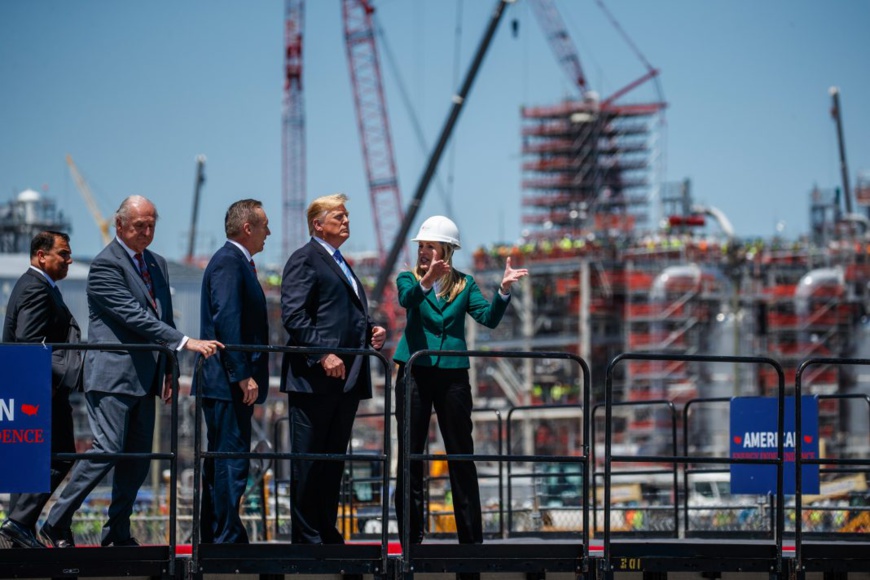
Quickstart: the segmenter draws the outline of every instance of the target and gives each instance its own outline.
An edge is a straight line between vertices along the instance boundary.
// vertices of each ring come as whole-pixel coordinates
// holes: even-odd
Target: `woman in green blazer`
[[[398,363],[396,410],[399,432],[399,457],[403,456],[404,444],[402,440],[405,398],[408,391],[405,364],[414,353],[421,350],[466,350],[465,323],[467,314],[488,328],[496,328],[509,304],[511,284],[528,274],[527,269],[513,269],[508,258],[502,282],[491,302],[485,298],[472,277],[452,268],[452,255],[460,246],[458,227],[444,216],[433,216],[425,221],[413,241],[419,243],[415,270],[401,273],[397,279],[399,302],[406,310],[406,327],[393,358]],[[473,454],[471,389],[468,370],[470,365],[468,357],[431,355],[416,359],[412,371],[410,434],[411,454],[423,453],[428,435],[431,413],[434,406],[447,454]],[[449,473],[459,543],[483,543],[481,505],[475,464],[469,461],[448,462]],[[422,543],[424,530],[423,511],[423,463],[414,460],[410,467],[411,504],[410,509],[410,538],[412,543]],[[396,503],[398,519],[402,527],[404,508],[402,494],[404,475],[400,467],[397,485]]]

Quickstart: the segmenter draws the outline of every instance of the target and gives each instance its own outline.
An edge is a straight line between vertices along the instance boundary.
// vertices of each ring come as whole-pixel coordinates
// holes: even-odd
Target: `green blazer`
[[[484,326],[495,328],[502,318],[509,303],[496,292],[491,302],[486,300],[472,277],[465,274],[466,286],[451,303],[436,296],[434,289],[425,294],[413,272],[402,272],[397,279],[397,288],[400,305],[406,309],[406,328],[393,357],[394,361],[405,363],[413,353],[422,350],[467,350],[465,335],[466,313]],[[470,365],[468,357],[452,356],[446,357],[431,356],[415,359],[415,365],[454,369],[468,369]]]

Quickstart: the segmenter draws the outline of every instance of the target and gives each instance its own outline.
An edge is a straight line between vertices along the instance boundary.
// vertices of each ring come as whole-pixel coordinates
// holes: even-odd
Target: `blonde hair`
[[[437,296],[446,298],[447,303],[452,301],[466,288],[466,278],[452,267],[452,257],[456,248],[451,244],[440,242],[431,242],[438,244],[441,248],[443,255],[441,259],[449,264],[451,267],[450,271],[438,280],[439,291]],[[419,259],[413,273],[418,282],[426,273],[420,269]]]
[[[309,235],[314,236],[315,231],[314,222],[323,217],[330,211],[338,207],[343,205],[348,201],[348,197],[342,193],[336,193],[317,198],[311,202],[307,209],[307,218]]]

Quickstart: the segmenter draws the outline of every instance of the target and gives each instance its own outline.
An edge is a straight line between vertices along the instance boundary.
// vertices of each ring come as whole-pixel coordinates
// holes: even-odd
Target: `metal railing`
[[[776,457],[771,459],[763,458],[700,457],[685,455],[662,456],[652,455],[621,455],[613,454],[612,446],[613,434],[613,408],[618,404],[613,401],[613,377],[615,367],[623,361],[727,362],[731,363],[767,365],[773,367],[778,377],[777,404],[777,433],[783,433],[785,422],[785,386],[784,373],[780,364],[775,360],[764,357],[717,356],[635,353],[623,353],[612,359],[607,368],[605,387],[605,445],[604,508],[605,512],[603,542],[603,556],[601,564],[605,573],[612,574],[612,536],[610,523],[612,476],[612,462],[639,463],[669,463],[675,466],[693,464],[771,464],[776,466],[776,518],[773,537],[776,557],[776,573],[783,573],[782,548],[785,518],[783,485],[784,465],[784,437],[778,436]],[[679,503],[674,497],[674,504]],[[674,474],[676,482],[676,468]]]
[[[170,576],[175,575],[177,538],[176,530],[177,512],[178,408],[179,384],[179,370],[177,352],[163,345],[144,344],[95,343],[46,343],[39,345],[54,350],[154,352],[165,357],[166,369],[172,371],[171,417],[169,450],[164,452],[136,452],[100,453],[85,452],[79,453],[51,453],[52,460],[73,461],[85,459],[95,462],[106,462],[118,460],[167,460],[170,464],[168,546],[165,563],[166,567],[165,573]],[[105,555],[114,552],[106,552],[101,556],[93,558],[82,558],[76,570],[87,569],[89,575],[99,576],[103,575],[108,576],[120,574],[117,570],[113,570],[113,560]],[[125,566],[137,560],[132,554],[127,556]],[[0,343],[0,347],[5,346],[21,346],[26,343]],[[148,551],[147,562],[154,562],[154,554]],[[51,565],[51,558],[42,561],[42,565]],[[69,551],[64,550],[59,553],[69,558]],[[143,559],[147,555],[142,553]]]
[[[495,412],[498,422],[497,454],[412,454],[408,444],[398,466],[408,474],[411,461],[490,461],[498,463],[500,538],[509,538],[512,530],[513,463],[576,463],[583,475],[581,492],[582,524],[579,550],[585,563],[589,558],[589,539],[597,528],[597,480],[603,479],[604,492],[603,553],[599,564],[604,572],[611,572],[613,534],[611,522],[613,478],[622,473],[612,468],[614,463],[661,463],[673,465],[673,469],[655,470],[674,477],[674,515],[676,532],[689,530],[688,482],[691,475],[718,470],[689,467],[706,465],[767,464],[776,467],[776,492],[771,494],[771,530],[767,537],[775,544],[776,572],[781,574],[786,511],[783,482],[784,462],[785,391],[784,374],[779,363],[771,358],[623,353],[609,363],[605,381],[605,402],[591,407],[590,371],[584,360],[565,352],[419,351],[407,362],[409,382],[414,380],[410,371],[418,356],[427,355],[525,359],[567,359],[576,362],[582,370],[582,404],[509,407],[504,438],[500,411],[486,408],[474,412]],[[682,407],[682,454],[678,454],[676,410],[672,401],[654,400],[631,402],[612,401],[614,366],[630,360],[655,361],[722,362],[771,366],[778,376],[777,393],[777,450],[775,458],[753,459],[689,455],[689,410],[699,404],[729,402],[727,397],[690,399]],[[199,523],[200,486],[203,459],[242,458],[273,460],[348,461],[376,461],[383,464],[380,475],[382,524],[379,555],[381,570],[387,571],[391,440],[391,362],[381,354],[367,349],[320,349],[228,345],[230,351],[305,354],[333,353],[376,357],[385,368],[383,452],[375,454],[302,454],[277,451],[269,452],[219,453],[202,450],[202,400],[196,396],[195,414],[193,542],[190,573],[196,575],[201,561]],[[169,451],[146,453],[55,453],[51,459],[68,460],[112,461],[122,459],[164,460],[169,462],[167,551],[164,564],[167,577],[177,575],[178,449],[179,377],[177,353],[161,345],[61,343],[45,345],[54,349],[152,351],[164,356],[173,373]],[[531,454],[523,455],[512,453],[512,423],[515,413],[530,413],[547,408],[578,409],[582,427],[581,456]],[[795,570],[801,572],[806,559],[802,466],[809,465],[827,466],[819,471],[826,473],[870,473],[870,459],[844,458],[804,458],[802,452],[803,434],[801,418],[802,379],[807,368],[814,365],[870,365],[870,359],[814,358],[802,362],[795,379]],[[630,405],[663,406],[670,412],[671,453],[662,455],[613,454],[614,408]],[[599,409],[604,408],[604,472],[595,469],[595,420]],[[857,400],[870,406],[870,396],[863,394],[818,395],[819,399]],[[679,526],[678,466],[682,466],[685,522]],[[113,560],[105,559],[99,568],[88,568],[88,575],[112,575]],[[404,407],[404,429],[398,436],[410,441],[410,396]],[[403,511],[403,544],[410,545],[410,511]],[[411,572],[415,555],[407,549],[401,561],[405,573]],[[402,492],[410,507],[410,478],[405,477]],[[69,551],[52,551],[46,559],[62,561]],[[202,360],[194,370],[201,378]],[[651,470],[631,470],[636,476]],[[590,501],[595,519],[590,525]],[[139,561],[133,555],[126,564]]]
[[[197,395],[195,409],[194,450],[195,454],[194,475],[194,504],[191,567],[192,574],[202,572],[203,557],[201,553],[200,514],[202,470],[202,459],[233,459],[237,458],[283,460],[336,461],[348,461],[361,460],[360,456],[349,453],[342,454],[277,452],[212,452],[202,450],[202,396]],[[385,402],[384,453],[364,456],[366,461],[378,461],[384,464],[382,483],[384,489],[388,489],[390,429],[389,420],[391,372],[389,360],[379,352],[369,349],[327,348],[272,346],[225,345],[225,350],[232,352],[263,352],[271,354],[321,355],[330,354],[353,356],[366,356],[378,359],[384,367],[385,387],[384,392]],[[387,540],[387,526],[384,526],[381,534],[380,549],[381,570],[386,570],[388,553]],[[388,499],[382,496],[382,518],[385,523],[388,519]],[[199,358],[194,372],[197,380],[201,380],[204,359]]]
[[[501,536],[506,537],[513,532],[513,517],[514,513],[513,504],[514,479],[532,477],[535,483],[538,477],[545,477],[537,474],[513,476],[513,462],[523,460],[522,457],[518,458],[512,454],[513,444],[513,417],[515,413],[520,412],[536,411],[541,412],[551,409],[578,409],[582,423],[584,444],[588,445],[585,436],[588,423],[584,414],[584,409],[588,409],[588,400],[585,404],[557,404],[533,406],[529,405],[511,407],[507,413],[506,428],[507,452],[507,504],[508,510],[507,531],[502,524]],[[588,480],[588,463],[584,462],[585,454],[584,456],[544,455],[536,455],[543,462],[572,464],[577,463],[579,468],[578,472],[584,483]],[[587,514],[586,501],[588,489],[581,494],[581,517]],[[504,503],[500,494],[501,517],[500,521],[504,522]],[[499,476],[502,471],[504,462],[499,461]],[[584,519],[582,523],[583,531],[587,528],[588,522]],[[589,389],[584,387],[584,392],[588,393]],[[535,510],[540,510],[540,506],[536,505]],[[501,444],[498,449],[501,455]],[[536,459],[534,465],[539,464]],[[500,493],[502,487],[500,482]]]
[[[579,456],[515,455],[491,454],[457,454],[439,455],[411,453],[411,396],[404,397],[403,419],[403,430],[399,435],[404,440],[401,468],[405,474],[410,474],[410,461],[428,461],[445,458],[449,461],[478,461],[511,462],[515,461],[532,462],[576,462],[582,464],[584,474],[588,473],[589,457],[589,423],[588,416],[591,398],[590,375],[587,363],[581,358],[573,354],[561,352],[484,351],[422,350],[413,354],[406,363],[407,371],[405,375],[408,382],[408,392],[414,387],[413,366],[422,357],[434,356],[445,357],[532,359],[557,359],[574,361],[580,366],[583,382],[582,386],[583,398],[582,412],[583,420],[583,453]],[[401,530],[402,544],[406,549],[403,553],[402,567],[405,573],[410,573],[413,569],[414,556],[411,548],[410,533],[410,522],[411,500],[410,477],[404,477],[401,491],[406,508],[403,512]],[[588,502],[582,501],[582,560],[584,564],[588,561],[589,549],[589,525]],[[582,484],[582,498],[589,498],[588,477],[584,477]]]
[[[803,453],[802,394],[802,381],[804,373],[812,366],[819,365],[870,366],[870,359],[826,358],[809,358],[801,363],[796,373],[795,382],[795,538],[795,558],[794,562],[795,570],[803,576],[805,561],[803,519],[803,465],[826,465],[841,466],[826,470],[830,472],[853,472],[861,468],[865,471],[870,470],[870,459],[848,458],[804,458]],[[844,399],[849,398],[864,399],[870,406],[870,397],[862,394],[844,394],[824,397]]]
[[[635,470],[611,470],[609,474],[598,469],[593,444],[592,457],[593,472],[592,479],[593,525],[598,532],[598,480],[606,477],[606,481],[610,482],[612,476],[631,475],[641,477],[663,475],[672,477],[672,488],[675,494],[678,487],[678,476],[677,463],[672,462],[671,469],[659,468],[654,468]],[[668,413],[669,421],[671,458],[677,457],[677,414],[676,407],[672,401],[661,399],[648,399],[640,401],[628,401],[612,402],[610,407],[663,407]],[[670,535],[677,537],[679,530],[679,506],[675,497],[672,510],[673,524],[667,528],[660,530],[651,530],[657,533],[651,535]],[[592,409],[592,442],[597,441],[595,415],[600,409],[604,409],[606,416],[608,407],[606,403],[598,403]],[[611,511],[616,511],[611,504],[611,497],[605,494],[605,501]],[[665,512],[664,508],[649,507],[650,513]],[[604,517],[609,525],[611,516],[607,509],[604,509]],[[632,530],[622,530],[622,534],[633,534]],[[624,514],[630,510],[627,508],[619,508]],[[611,464],[605,458],[606,466]]]

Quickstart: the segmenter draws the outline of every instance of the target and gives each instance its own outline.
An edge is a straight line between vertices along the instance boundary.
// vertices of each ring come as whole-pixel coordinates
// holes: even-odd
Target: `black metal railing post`
[[[783,486],[784,464],[784,439],[781,435],[784,429],[785,389],[784,373],[781,366],[776,360],[766,357],[721,356],[705,355],[683,355],[656,353],[622,353],[613,358],[607,367],[605,383],[605,441],[604,522],[602,572],[612,577],[613,569],[611,558],[612,537],[610,522],[611,478],[613,462],[666,462],[675,465],[692,463],[725,464],[751,463],[756,464],[774,464],[776,468],[776,499],[777,509],[774,530],[774,539],[776,555],[775,574],[782,574],[783,559],[782,546],[784,531],[784,494]],[[777,446],[777,457],[773,459],[719,458],[679,456],[668,457],[641,455],[614,455],[612,449],[613,425],[612,408],[617,405],[613,400],[613,382],[614,368],[623,361],[669,361],[692,362],[724,362],[768,365],[774,368],[778,376],[777,407],[777,430],[779,434]],[[678,481],[675,470],[675,483]],[[679,503],[676,497],[674,503]]]
[[[538,462],[542,461],[569,462],[582,462],[584,475],[589,473],[589,441],[584,439],[584,454],[579,457],[575,456],[511,455],[509,450],[508,455],[502,455],[501,449],[497,455],[477,454],[448,454],[442,458],[430,454],[412,454],[410,448],[410,430],[411,392],[414,386],[413,367],[419,358],[435,355],[443,357],[496,358],[529,359],[557,359],[574,361],[580,366],[583,379],[583,406],[582,417],[584,425],[588,425],[588,416],[591,398],[591,384],[589,367],[583,359],[570,353],[560,352],[484,351],[421,350],[413,354],[406,363],[407,390],[409,395],[405,397],[403,410],[404,423],[402,433],[403,441],[402,468],[406,476],[403,481],[403,502],[406,507],[403,511],[402,518],[401,542],[404,548],[402,566],[404,574],[410,574],[413,570],[413,556],[410,544],[410,507],[411,495],[409,474],[411,461],[430,461],[437,458],[441,458],[451,461],[517,461]],[[584,476],[582,508],[584,523],[582,533],[582,558],[584,570],[587,566],[589,550],[588,505],[588,484]],[[584,427],[584,436],[588,436],[589,430]]]
[[[154,352],[166,357],[166,363],[172,370],[172,383],[170,441],[170,449],[166,452],[133,453],[129,452],[109,453],[62,453],[52,454],[53,459],[73,461],[83,459],[96,462],[125,459],[168,460],[170,464],[169,505],[168,524],[169,528],[167,564],[168,575],[175,575],[177,536],[176,530],[177,518],[178,419],[178,409],[179,371],[177,352],[163,345],[147,344],[97,343],[47,343],[42,346],[54,349],[63,350],[97,351],[110,350],[133,352]],[[21,347],[21,343],[0,343],[0,346],[16,345]]]
[[[270,452],[211,452],[202,450],[202,429],[201,422],[202,406],[201,397],[197,395],[195,408],[194,477],[194,496],[193,539],[191,563],[191,572],[196,573],[202,571],[201,556],[200,514],[198,507],[201,501],[199,490],[201,485],[202,461],[207,458],[218,459],[249,458],[321,461],[353,461],[359,458],[351,453],[336,454],[316,453],[281,453],[274,450]],[[311,355],[335,354],[354,356],[367,356],[378,359],[384,367],[385,385],[385,418],[383,452],[375,456],[366,456],[367,460],[381,461],[384,465],[382,483],[388,485],[390,454],[390,400],[391,382],[390,363],[387,358],[378,351],[366,349],[245,345],[225,345],[225,350],[233,352],[263,352],[275,354],[288,354]],[[384,493],[382,499],[382,516],[385,522],[382,528],[379,566],[382,571],[387,570],[388,552],[387,536],[388,532],[388,493]],[[195,369],[195,377],[201,376],[203,359],[199,359]]]
[[[862,466],[870,469],[870,459],[825,458],[804,459],[802,452],[803,437],[802,426],[802,382],[803,374],[810,366],[824,364],[831,365],[864,366],[870,365],[870,359],[858,358],[844,359],[819,357],[808,359],[801,363],[796,373],[795,382],[795,526],[795,554],[794,563],[796,572],[803,578],[804,566],[802,504],[803,487],[802,468],[804,464],[813,465],[819,465],[824,464],[846,466]],[[870,398],[862,394],[851,395],[827,396],[831,398],[851,398],[866,399],[870,405]]]

